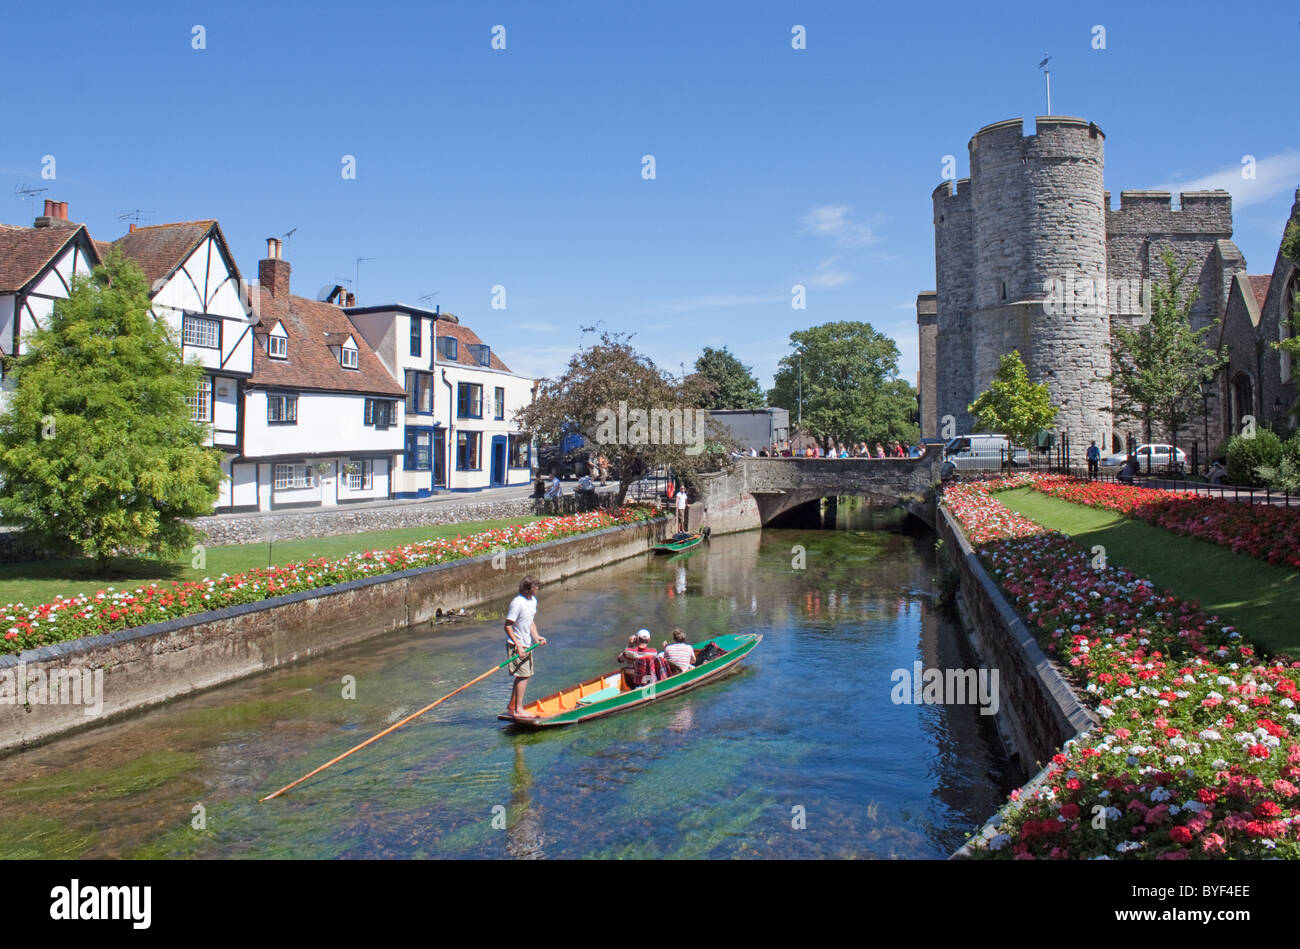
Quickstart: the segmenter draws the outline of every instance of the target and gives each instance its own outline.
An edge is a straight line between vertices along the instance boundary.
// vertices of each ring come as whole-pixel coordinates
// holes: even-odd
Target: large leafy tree
[[[768,404],[788,409],[793,424],[799,415],[800,365],[802,361],[802,417],[804,429],[819,438],[829,437],[841,442],[914,441],[919,437],[916,394],[912,386],[896,376],[899,352],[894,341],[865,322],[847,321],[823,324],[789,334],[795,352],[781,358]]]
[[[1287,353],[1292,361],[1293,366],[1300,364],[1300,295],[1292,302],[1295,308],[1292,313],[1283,317],[1289,321],[1289,332],[1288,337],[1272,344],[1274,347]],[[1293,260],[1300,260],[1300,224],[1292,220],[1287,226],[1281,246],[1281,251],[1284,256]],[[1300,399],[1291,408],[1291,413],[1300,413]],[[1288,302],[1284,299],[1282,305],[1284,309]]]
[[[1050,428],[1055,420],[1059,410],[1051,404],[1050,390],[1046,383],[1031,383],[1027,369],[1018,351],[1014,350],[1002,357],[989,389],[982,393],[966,410],[976,419],[976,431],[1005,434],[1015,446],[1029,446],[1039,432]]]
[[[114,249],[91,276],[76,279],[67,300],[56,302],[49,325],[25,337],[26,352],[7,363],[15,378],[8,406],[0,416],[0,475],[5,480],[0,513],[44,547],[92,555],[104,569],[116,553],[147,553],[172,557],[193,542],[194,530],[182,519],[211,513],[222,475],[217,453],[206,446],[206,426],[193,420],[187,397],[192,397],[203,375],[200,366],[183,364],[179,345],[166,325],[151,316],[147,280],[137,266]]]
[[[561,376],[541,380],[536,399],[517,413],[516,419],[526,434],[556,444],[568,433],[578,432],[597,445],[616,467],[620,480],[617,501],[621,504],[631,483],[661,465],[669,467],[680,476],[719,467],[732,443],[703,411],[715,394],[712,384],[699,373],[679,379],[660,371],[650,358],[632,348],[629,335],[603,332],[598,341],[575,352]],[[668,420],[679,420],[682,427],[674,429]]]
[[[1142,422],[1146,442],[1152,442],[1156,423],[1161,426],[1171,442],[1176,444],[1178,431],[1187,423],[1200,396],[1200,383],[1211,380],[1225,360],[1206,345],[1206,337],[1212,326],[1192,329],[1190,311],[1200,292],[1195,286],[1186,287],[1191,262],[1180,268],[1171,252],[1162,254],[1167,279],[1152,284],[1150,321],[1135,328],[1116,326],[1112,332],[1111,347],[1112,372],[1111,377],[1113,412],[1118,416],[1128,415]]]
[[[764,394],[750,369],[725,347],[718,349],[706,346],[695,364],[695,371],[715,386],[715,393],[710,399],[707,408],[716,409],[750,409],[764,406]]]

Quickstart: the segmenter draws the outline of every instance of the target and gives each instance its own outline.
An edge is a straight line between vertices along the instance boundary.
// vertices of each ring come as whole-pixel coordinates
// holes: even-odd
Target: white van
[[[1000,466],[1009,459],[1012,466],[1027,466],[1029,462],[1028,450],[1021,448],[1012,449],[1009,438],[1005,435],[980,433],[960,436],[950,439],[945,447],[945,460],[951,462],[957,470],[999,470]]]

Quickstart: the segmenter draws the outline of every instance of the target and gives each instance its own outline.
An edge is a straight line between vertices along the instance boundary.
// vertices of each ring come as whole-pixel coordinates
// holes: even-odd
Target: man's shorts
[[[506,645],[508,656],[514,659],[507,668],[508,672],[517,678],[527,678],[532,676],[534,671],[532,652],[520,657],[515,644],[511,642]]]

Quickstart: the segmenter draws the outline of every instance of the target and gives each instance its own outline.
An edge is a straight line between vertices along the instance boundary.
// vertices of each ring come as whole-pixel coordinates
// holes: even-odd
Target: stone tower
[[[1019,118],[981,128],[969,143],[971,178],[938,188],[933,195],[936,239],[937,329],[935,333],[936,407],[941,436],[944,416],[952,415],[958,434],[973,428],[966,406],[989,385],[1003,355],[1019,349],[1032,381],[1047,383],[1059,412],[1055,429],[1069,434],[1074,445],[1110,443],[1109,320],[1106,301],[1107,269],[1106,209],[1103,182],[1103,133],[1094,125],[1076,117],[1038,117],[1035,135],[1025,136]]]

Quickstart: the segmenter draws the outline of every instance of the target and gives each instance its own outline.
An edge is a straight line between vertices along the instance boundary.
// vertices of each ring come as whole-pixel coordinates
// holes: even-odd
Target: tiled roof
[[[1260,308],[1263,308],[1271,281],[1272,274],[1266,274],[1264,275],[1248,275],[1248,280],[1257,302]]]
[[[204,221],[181,222],[138,228],[113,242],[113,246],[120,248],[124,255],[134,260],[142,269],[150,284],[171,274],[189,255],[217,222],[213,219]]]
[[[483,368],[468,350],[467,345],[484,343],[471,329],[463,324],[449,323],[440,318],[435,324],[438,337],[452,336],[458,339],[456,363],[472,367]],[[509,368],[499,359],[494,350],[490,350],[490,368],[505,372],[510,372]],[[448,362],[439,354],[438,360],[440,364]],[[442,314],[447,317],[453,314]]]
[[[16,291],[24,287],[48,265],[78,233],[84,231],[84,225],[69,227],[30,228],[0,225],[0,292]]]
[[[342,309],[334,305],[291,295],[276,297],[264,292],[259,295],[259,322],[254,331],[255,336],[253,373],[249,384],[255,387],[281,387],[354,392],[395,397],[405,396],[405,390],[392,378],[360,334],[356,332]],[[288,359],[271,359],[267,354],[267,336],[278,320],[282,323],[288,338]],[[344,340],[352,335],[358,350],[358,369],[345,369],[329,346]]]

